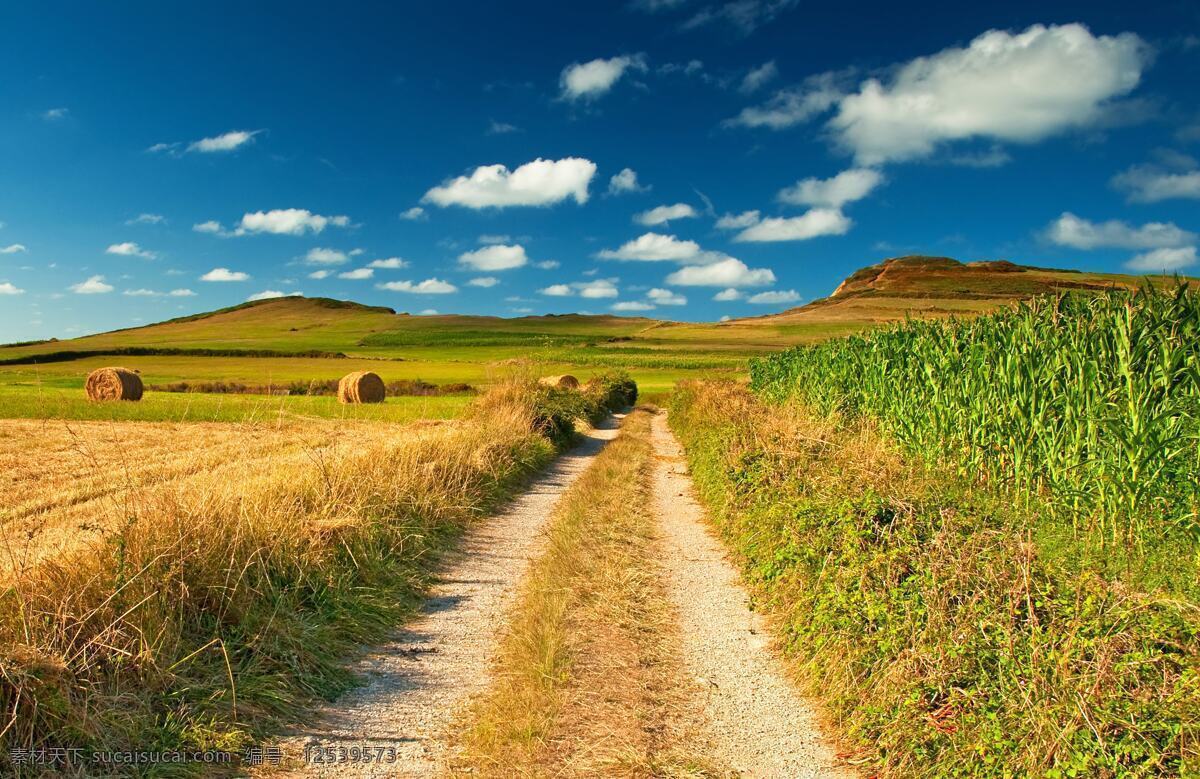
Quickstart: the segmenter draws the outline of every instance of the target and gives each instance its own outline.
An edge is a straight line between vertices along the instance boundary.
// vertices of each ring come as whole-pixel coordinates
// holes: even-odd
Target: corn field
[[[752,388],[770,401],[798,400],[822,412],[871,419],[909,451],[959,470],[962,475],[1013,489],[1015,495],[1039,500],[1057,515],[1122,543],[1135,543],[1174,527],[1200,540],[1200,295],[1181,284],[1169,291],[1114,291],[1100,295],[1069,294],[1032,300],[1013,310],[964,321],[909,321],[895,327],[791,350],[751,362]]]

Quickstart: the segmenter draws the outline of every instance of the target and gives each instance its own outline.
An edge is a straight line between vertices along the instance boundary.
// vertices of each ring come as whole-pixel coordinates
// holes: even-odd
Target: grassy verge
[[[307,460],[269,461],[233,480],[222,474],[188,481],[186,488],[149,493],[126,504],[127,521],[90,548],[45,561],[0,591],[0,710],[6,715],[0,746],[0,773],[33,774],[40,767],[12,765],[13,749],[52,747],[92,750],[239,750],[257,741],[279,721],[292,719],[316,697],[333,697],[354,681],[341,663],[360,643],[374,641],[412,609],[425,583],[428,562],[468,521],[497,504],[555,451],[538,424],[546,391],[523,386],[502,388],[478,400],[465,424],[408,429],[402,438],[387,432],[328,450],[314,450]],[[154,767],[154,775],[210,775],[214,767],[196,763]],[[115,768],[85,763],[84,774],[107,773]]]
[[[672,645],[673,627],[653,558],[653,521],[646,509],[653,461],[649,435],[650,411],[636,410],[624,422],[621,436],[608,446],[561,501],[549,529],[547,550],[529,572],[495,666],[493,686],[472,711],[463,730],[461,768],[483,775],[697,775],[699,763],[679,750],[682,735],[672,713],[680,694]]]
[[[1194,591],[1155,589],[1133,574],[1115,575],[1078,563],[1077,548],[1037,535],[1029,507],[1019,513],[998,494],[904,460],[866,424],[843,426],[810,416],[800,407],[768,407],[734,384],[683,384],[671,406],[671,424],[685,445],[698,489],[729,546],[740,556],[746,578],[758,599],[778,617],[789,654],[848,740],[861,746],[859,757],[887,776],[1186,776],[1200,773],[1200,601]],[[1176,557],[1156,560],[1160,569],[1192,564]]]

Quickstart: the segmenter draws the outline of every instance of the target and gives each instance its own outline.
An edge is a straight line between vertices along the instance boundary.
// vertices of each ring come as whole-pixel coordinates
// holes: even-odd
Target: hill
[[[952,258],[914,255],[887,259],[859,270],[847,277],[830,296],[777,314],[736,321],[742,325],[847,325],[856,328],[905,319],[909,316],[942,316],[979,314],[1034,296],[1068,290],[1099,291],[1116,287],[1135,288],[1149,278],[1152,283],[1166,283],[1170,278],[1096,273],[1018,265],[1004,260],[962,263]]]

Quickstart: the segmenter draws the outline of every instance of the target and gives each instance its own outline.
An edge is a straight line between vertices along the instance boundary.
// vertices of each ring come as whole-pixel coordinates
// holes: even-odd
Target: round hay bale
[[[370,403],[379,403],[384,401],[386,393],[385,383],[376,373],[368,371],[356,371],[345,376],[339,381],[337,395],[339,402],[345,404]]]
[[[138,401],[142,398],[144,390],[143,383],[139,375],[134,371],[119,367],[106,367],[92,371],[88,376],[85,383],[85,391],[89,400],[96,401],[124,400],[129,401]]]
[[[561,389],[578,389],[580,385],[579,381],[575,376],[568,374],[562,375],[541,377],[538,382],[544,385]]]

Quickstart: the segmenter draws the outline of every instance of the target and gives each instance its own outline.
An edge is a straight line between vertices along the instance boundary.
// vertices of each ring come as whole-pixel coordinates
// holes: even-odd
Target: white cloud
[[[805,205],[837,209],[847,203],[856,201],[865,197],[884,180],[880,171],[869,169],[850,169],[841,172],[829,179],[807,178],[799,181],[791,187],[781,190],[778,194],[778,198],[781,202],[793,205]]]
[[[457,287],[445,281],[435,278],[430,278],[415,284],[410,281],[400,281],[388,282],[376,285],[376,289],[417,294],[448,294],[457,292]]]
[[[546,260],[535,263],[535,267],[545,270],[557,269],[561,265],[557,260]]]
[[[667,289],[657,288],[652,288],[647,293],[646,297],[659,305],[683,306],[687,304],[687,297]]]
[[[222,233],[222,227],[220,223],[214,220],[212,220],[194,224],[192,229],[196,232],[210,234],[218,234]]]
[[[1160,272],[1169,273],[1195,264],[1197,260],[1197,250],[1195,246],[1174,248],[1160,248],[1137,255],[1126,263],[1126,267],[1133,270],[1143,272]]]
[[[800,86],[779,90],[763,105],[744,108],[738,116],[725,122],[727,126],[759,127],[780,130],[802,123],[830,109],[845,95],[842,84],[847,76],[845,72],[830,72],[809,77]]]
[[[329,270],[324,269],[315,271],[308,274],[308,278],[318,280],[325,279],[333,274],[333,272]]]
[[[53,108],[46,111],[42,114],[42,118],[48,121],[58,121],[67,117],[70,109],[63,107],[58,108]]]
[[[648,232],[614,250],[602,250],[596,254],[598,258],[632,261],[676,261],[683,262],[695,260],[701,253],[700,245],[690,240],[681,240],[672,235],[666,235],[652,232]]]
[[[842,147],[854,153],[859,165],[927,157],[942,143],[972,138],[985,138],[1013,142],[1032,142],[1099,119],[1111,99],[1127,94],[1137,86],[1151,56],[1147,46],[1135,33],[1095,37],[1081,24],[1035,25],[1018,34],[997,30],[985,32],[964,48],[952,48],[905,63],[884,83],[878,79],[865,80],[856,93],[843,97],[829,126]]]
[[[137,289],[125,290],[122,294],[126,296],[139,297],[189,297],[197,295],[191,289],[177,289],[165,292],[142,288]]]
[[[1176,248],[1195,243],[1197,236],[1192,232],[1179,228],[1173,223],[1149,223],[1136,227],[1122,221],[1115,220],[1099,223],[1094,223],[1065,211],[1060,217],[1047,228],[1046,237],[1055,244],[1086,250],[1104,248],[1143,249]]]
[[[114,255],[125,256],[131,256],[146,259],[155,259],[157,255],[155,253],[142,249],[136,242],[125,242],[111,245],[106,248],[105,253]]]
[[[483,271],[498,271],[521,267],[527,264],[528,260],[524,247],[520,245],[492,245],[473,251],[462,253],[458,259],[460,265]]]
[[[25,290],[18,288],[10,282],[0,282],[0,295],[17,295],[24,294]]]
[[[468,281],[468,285],[483,288],[489,288],[499,284],[499,279],[489,276],[472,278]]]
[[[335,249],[314,247],[308,251],[305,257],[305,263],[312,265],[337,265],[346,263],[348,259],[347,255],[343,252]]]
[[[15,243],[0,249],[0,254],[9,254],[22,253],[27,251],[27,247],[23,244]]]
[[[481,234],[477,239],[480,244],[488,245],[497,244],[506,244],[511,242],[511,236],[500,234]]]
[[[767,218],[745,229],[733,239],[738,242],[768,242],[806,240],[821,236],[846,234],[853,222],[838,210],[815,208],[800,216],[787,218]]]
[[[638,214],[634,216],[634,222],[646,226],[653,226],[666,223],[673,219],[695,218],[698,214],[691,205],[683,203],[659,206]]]
[[[510,172],[506,166],[498,164],[477,167],[469,176],[460,176],[431,189],[425,195],[423,200],[444,207],[455,205],[476,209],[518,206],[548,206],[573,197],[578,204],[585,204],[589,198],[588,187],[597,169],[596,164],[587,159],[569,157],[558,160],[537,159],[522,165]]]
[[[402,269],[408,267],[409,263],[401,258],[397,257],[391,257],[374,260],[368,264],[368,267],[379,269]]]
[[[649,311],[655,309],[655,305],[640,301],[624,301],[612,304],[611,309],[615,311]]]
[[[178,142],[171,143],[156,143],[144,150],[148,153],[167,153],[173,156],[178,156],[177,149],[182,145]]]
[[[253,131],[238,130],[227,132],[218,136],[200,139],[188,145],[188,151],[207,153],[232,151],[242,146],[253,142],[256,135],[262,132],[261,130]]]
[[[716,22],[723,22],[731,25],[743,35],[748,35],[760,26],[771,21],[781,12],[797,5],[800,0],[732,0],[721,5],[704,7],[683,24],[683,29],[688,30]]]
[[[735,288],[728,288],[717,293],[713,297],[713,301],[726,302],[740,300],[743,296],[741,292]]]
[[[343,215],[337,216],[325,216],[313,213],[305,209],[277,209],[266,212],[261,211],[245,214],[234,234],[239,236],[248,234],[261,233],[284,235],[302,235],[307,232],[320,233],[328,226],[345,227],[349,225],[349,217]]]
[[[417,315],[426,316],[435,316],[439,314],[438,310],[430,308],[420,310]]]
[[[177,289],[174,289],[167,293],[169,297],[191,297],[196,296],[197,293],[187,288],[181,288]]]
[[[569,284],[555,284],[539,290],[539,294],[555,297],[564,297],[578,294],[582,298],[595,299],[617,297],[619,292],[613,280],[605,279],[599,279],[586,282],[573,282]]]
[[[644,54],[638,54],[629,56],[620,56],[607,59],[598,58],[585,63],[574,63],[564,68],[560,77],[561,97],[568,100],[594,99],[608,92],[627,71],[632,70],[644,72],[647,68]]]
[[[1181,172],[1166,171],[1156,166],[1143,165],[1132,167],[1114,177],[1111,182],[1114,187],[1127,193],[1128,202],[1152,203],[1174,198],[1189,199],[1200,199],[1200,170]]]
[[[760,221],[761,215],[759,210],[751,210],[736,214],[725,214],[716,221],[715,226],[719,229],[742,229],[756,224]]]
[[[793,290],[780,291],[774,290],[755,294],[747,299],[747,303],[764,305],[771,304],[781,304],[798,302],[802,299],[800,295]]]
[[[129,219],[124,223],[128,226],[146,224],[165,224],[167,221],[165,217],[159,214],[147,213],[141,213],[136,217]]]
[[[520,132],[520,128],[512,124],[503,122],[499,122],[493,119],[490,122],[487,133],[490,135],[496,135]]]
[[[751,286],[764,286],[774,283],[776,275],[769,269],[751,269],[738,259],[730,257],[723,260],[705,265],[683,267],[666,277],[666,284],[681,286],[746,287]]]
[[[759,89],[766,84],[775,79],[778,75],[778,69],[774,60],[771,60],[758,67],[751,70],[745,75],[739,87],[739,91],[745,94],[751,94]]]
[[[418,206],[414,206],[401,213],[399,218],[409,221],[420,221],[427,218],[424,209]]]
[[[650,190],[650,186],[642,186],[639,182],[635,171],[627,167],[611,177],[609,182],[608,193],[611,195],[617,195],[627,193],[636,193],[645,192]]]
[[[247,298],[247,302],[251,302],[288,297],[297,297],[302,296],[302,292],[296,291],[286,293],[281,291],[268,289],[252,295]]]
[[[374,270],[368,267],[366,268],[361,268],[339,273],[337,278],[349,280],[363,280],[372,278],[374,274]]]
[[[77,294],[102,294],[112,292],[114,287],[104,282],[104,276],[99,275],[95,275],[82,282],[73,285],[68,289]]]
[[[235,271],[222,267],[218,267],[206,273],[200,277],[200,281],[211,282],[239,282],[248,280],[250,276],[243,272]]]

